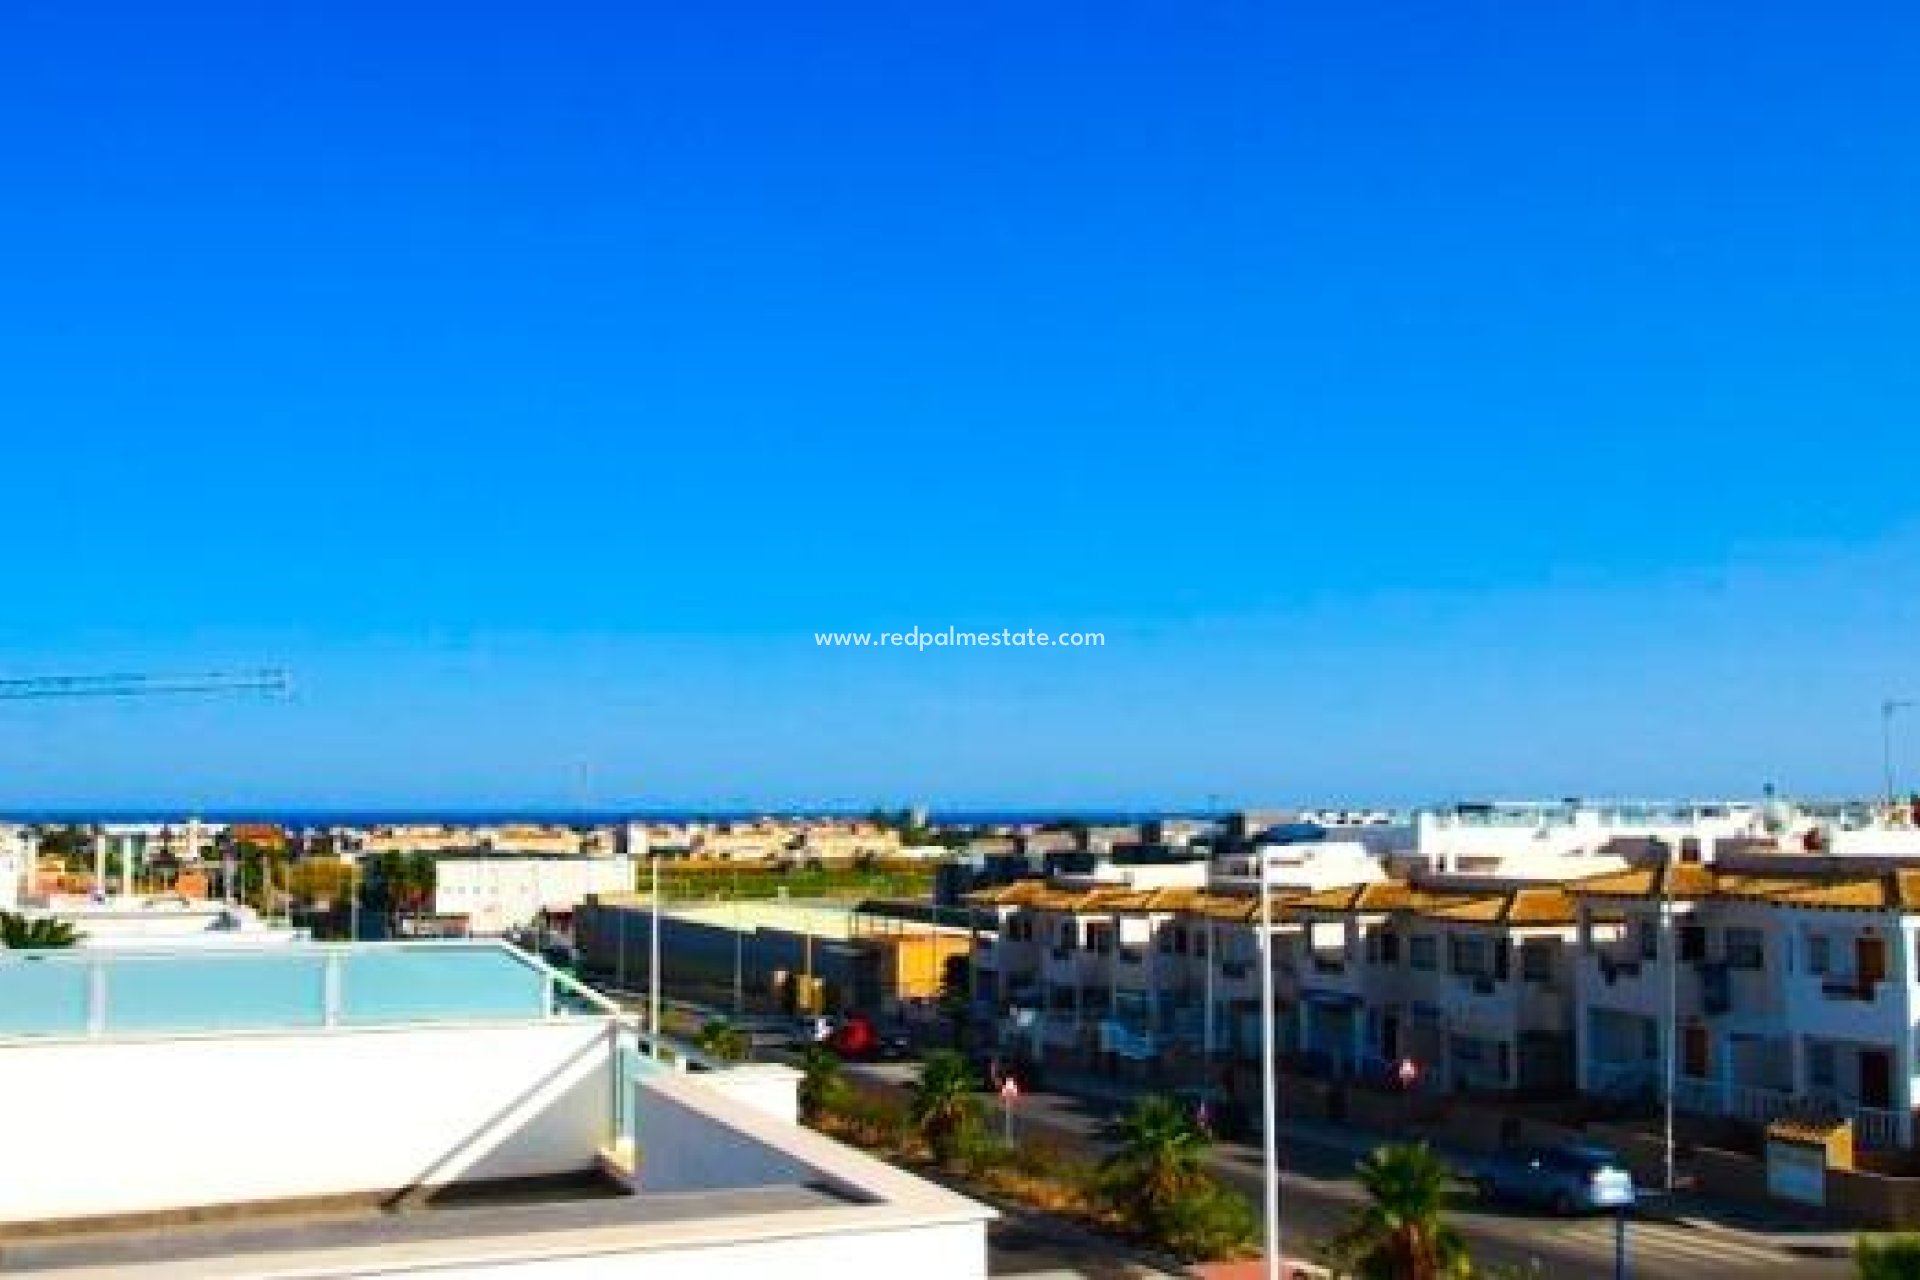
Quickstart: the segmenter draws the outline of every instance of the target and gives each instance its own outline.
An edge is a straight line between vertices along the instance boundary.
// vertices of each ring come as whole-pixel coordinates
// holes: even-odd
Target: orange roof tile
[[[1622,898],[1644,898],[1667,897],[1682,899],[1694,899],[1712,896],[1717,888],[1715,872],[1706,867],[1690,863],[1663,863],[1656,867],[1636,867],[1625,871],[1606,873],[1573,881],[1564,886],[1566,892],[1578,896]]]

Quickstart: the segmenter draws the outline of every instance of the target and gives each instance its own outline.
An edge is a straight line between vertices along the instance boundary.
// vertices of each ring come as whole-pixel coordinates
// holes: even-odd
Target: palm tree
[[[936,1159],[944,1163],[957,1156],[979,1123],[980,1105],[976,1092],[978,1084],[963,1056],[951,1050],[936,1050],[925,1058],[907,1116],[914,1129],[927,1144]]]
[[[31,918],[11,912],[0,912],[0,949],[51,949],[73,947],[80,939],[80,934],[69,923],[48,917]]]
[[[802,1062],[803,1076],[798,1089],[798,1102],[803,1117],[813,1121],[839,1105],[846,1099],[849,1088],[840,1058],[825,1046],[811,1045],[806,1049]]]
[[[1468,1275],[1471,1269],[1462,1238],[1442,1217],[1450,1170],[1423,1143],[1382,1146],[1357,1165],[1355,1174],[1370,1198],[1333,1243],[1333,1252],[1345,1261],[1362,1280],[1438,1280],[1443,1277]]]
[[[1119,1204],[1138,1207],[1151,1223],[1204,1178],[1201,1162],[1212,1142],[1181,1103],[1162,1094],[1138,1098],[1119,1124],[1122,1147],[1102,1162],[1109,1192]]]

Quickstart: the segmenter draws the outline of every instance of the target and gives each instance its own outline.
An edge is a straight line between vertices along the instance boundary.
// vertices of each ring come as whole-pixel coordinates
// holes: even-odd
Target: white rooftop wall
[[[459,1181],[566,1174],[592,1168],[613,1124],[610,1030],[604,1019],[510,1027],[412,1027],[303,1034],[206,1035],[137,1040],[0,1043],[0,1093],[8,1149],[33,1152],[33,1177],[0,1179],[0,1224],[404,1189]]]

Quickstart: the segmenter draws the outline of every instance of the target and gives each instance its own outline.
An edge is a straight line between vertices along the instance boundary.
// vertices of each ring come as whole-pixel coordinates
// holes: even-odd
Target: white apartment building
[[[434,913],[467,917],[473,934],[498,935],[513,929],[530,927],[541,912],[573,912],[589,895],[631,892],[635,886],[636,865],[631,858],[482,856],[440,858],[435,861]]]
[[[1421,811],[1415,815],[1415,846],[1410,863],[1428,872],[1513,875],[1530,866],[1546,875],[1582,874],[1580,859],[1643,846],[1657,840],[1676,845],[1688,840],[1731,841],[1768,835],[1768,815],[1762,806],[1743,802],[1570,802],[1509,801],[1458,805]]]
[[[1412,1061],[1421,1087],[1438,1091],[1552,1091],[1572,1083],[1572,980],[1567,952],[1575,926],[1574,902],[1558,888],[1453,879],[1419,882],[1393,881],[1336,889],[1291,900],[1284,914],[1302,927],[1298,964],[1298,1044],[1314,1064],[1337,1076],[1386,1078],[1402,1061]]]
[[[1848,866],[1848,859],[1779,857],[1712,866],[1675,862],[1600,877],[1568,886],[1580,909],[1576,977],[1579,1085],[1590,1094],[1662,1097],[1671,1054],[1676,1109],[1758,1123],[1797,1114],[1854,1120],[1857,1139],[1868,1146],[1912,1146],[1913,1110],[1920,1088],[1915,1029],[1920,1012],[1920,870]]]

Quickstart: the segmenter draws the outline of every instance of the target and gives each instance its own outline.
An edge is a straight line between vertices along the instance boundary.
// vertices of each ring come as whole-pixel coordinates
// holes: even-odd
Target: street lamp
[[[1892,756],[1892,723],[1896,712],[1914,707],[1916,703],[1910,699],[1886,698],[1881,705],[1883,752],[1883,776],[1885,800],[1890,812],[1895,800],[1895,787]]]
[[[649,1027],[652,1037],[653,1056],[657,1059],[661,1056],[660,918],[660,862],[658,854],[655,850],[650,858],[651,887],[650,892],[650,950],[649,973],[650,984],[649,1001]]]
[[[1678,1058],[1677,989],[1678,952],[1676,944],[1672,895],[1672,879],[1674,868],[1674,849],[1665,846],[1655,872],[1660,877],[1661,946],[1665,949],[1666,1021],[1664,1076],[1664,1188],[1670,1195],[1675,1187],[1675,1154],[1674,1121]]]
[[[1282,1268],[1277,1141],[1273,970],[1271,901],[1268,885],[1268,860],[1265,853],[1256,850],[1259,861],[1258,891],[1260,896],[1260,943],[1262,1007],[1262,1098],[1266,1274],[1267,1280],[1280,1280]]]

